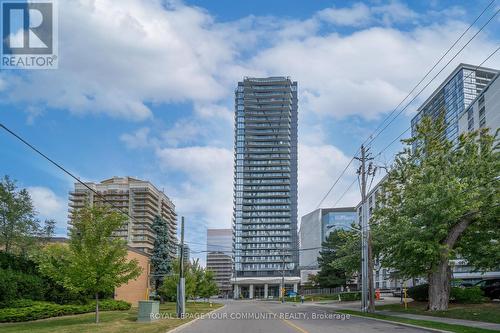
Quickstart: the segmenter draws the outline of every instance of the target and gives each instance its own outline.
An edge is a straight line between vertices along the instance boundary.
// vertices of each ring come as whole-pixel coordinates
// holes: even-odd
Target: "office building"
[[[484,128],[488,128],[490,132],[493,136],[500,127],[500,74],[497,74],[465,111],[459,116],[459,133],[466,133]],[[464,259],[457,259],[455,260],[450,260],[453,278],[460,279],[472,284],[486,278],[500,278],[500,271],[479,271],[473,267]]]
[[[235,107],[234,198],[233,227],[234,235],[233,248],[234,252],[235,270],[233,280],[235,297],[251,298],[258,297],[278,297],[280,293],[281,277],[285,277],[285,288],[296,290],[299,283],[298,258],[297,211],[297,83],[286,77],[270,77],[266,78],[246,78],[238,84],[235,93]]]
[[[184,244],[182,248],[183,248],[183,263],[186,265],[190,263],[190,247],[186,244]],[[181,250],[181,246],[179,243],[177,246],[177,257],[179,258],[181,254],[180,248]]]
[[[481,93],[459,117],[459,133],[464,133],[474,131],[483,128],[489,128],[489,132],[493,135],[500,126],[500,75],[496,75],[492,81],[485,87]]]
[[[446,124],[445,135],[448,140],[456,142],[459,131],[459,117],[464,111],[489,83],[498,72],[497,70],[465,64],[460,64],[417,110],[418,112],[411,122],[412,134],[415,134],[416,127],[424,116],[429,116],[434,119],[444,114]]]
[[[231,279],[233,267],[232,256],[232,229],[207,229],[207,255],[206,268],[214,273],[214,278],[219,290],[219,295],[227,297],[231,292]]]
[[[304,215],[301,219],[300,229],[299,233],[300,239],[300,250],[299,260],[301,271],[301,284],[306,284],[308,281],[308,276],[316,274],[319,271],[318,258],[320,254],[322,244],[333,230],[339,229],[350,229],[352,225],[357,223],[356,211],[355,207],[348,207],[346,208],[320,208],[308,214]]]
[[[414,286],[412,283],[419,284],[425,281],[425,279],[419,278],[407,280],[403,281],[397,277],[394,270],[386,267],[382,266],[380,261],[375,258],[374,263],[373,280],[374,278],[374,288],[383,289],[391,289],[400,288],[403,283],[408,287]],[[367,194],[367,215],[368,221],[370,221],[374,211],[378,204],[378,198],[384,194],[382,186],[388,176],[384,176]],[[358,223],[361,226],[363,208],[361,201],[356,207]]]
[[[87,203],[91,205],[106,203],[128,214],[126,223],[114,235],[124,239],[128,245],[151,255],[156,235],[151,226],[156,216],[160,216],[163,220],[168,231],[171,245],[170,252],[173,259],[176,255],[177,247],[176,231],[177,227],[177,221],[174,204],[165,194],[149,182],[129,177],[114,177],[98,183],[87,182],[85,186],[79,183],[75,183],[75,187],[69,196],[70,225],[73,211],[83,207]],[[92,189],[91,191],[86,186]]]

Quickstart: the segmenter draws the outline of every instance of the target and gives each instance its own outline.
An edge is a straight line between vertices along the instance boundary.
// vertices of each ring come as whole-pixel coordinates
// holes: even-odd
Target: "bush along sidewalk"
[[[303,299],[307,302],[312,301],[354,301],[361,300],[361,292],[344,292],[340,293],[326,295],[308,295]],[[286,297],[286,302],[300,302],[300,295],[295,297]]]
[[[477,304],[482,303],[487,299],[484,295],[483,291],[478,287],[470,287],[466,288],[456,287],[451,287],[450,292],[450,301],[456,303],[464,303]],[[413,300],[423,302],[428,301],[428,294],[429,284],[423,284],[408,289],[408,294]]]
[[[46,302],[25,300],[20,300],[12,304],[11,307],[0,309],[0,322],[21,322],[68,315],[80,314],[94,312],[95,310],[95,304],[91,303],[82,305],[76,305],[66,304],[64,305]],[[100,311],[130,310],[131,304],[123,301],[111,300],[102,300],[99,304]]]

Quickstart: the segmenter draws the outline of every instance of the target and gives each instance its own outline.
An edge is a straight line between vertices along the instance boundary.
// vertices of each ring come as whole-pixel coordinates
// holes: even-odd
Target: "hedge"
[[[468,287],[464,288],[456,287],[452,287],[451,292],[450,298],[452,302],[459,303],[470,303],[474,304],[483,303],[485,299],[484,292],[478,287]]]
[[[361,292],[343,292],[345,293],[340,293],[341,302],[342,301],[352,301],[361,300]]]
[[[484,300],[484,294],[482,290],[478,287],[468,287],[464,288],[460,287],[451,287],[450,292],[450,301],[457,303],[473,303],[471,304],[482,303]],[[414,300],[423,302],[428,301],[429,284],[423,284],[408,289],[408,296]]]
[[[90,303],[83,305],[62,305],[53,303],[27,300],[13,302],[14,307],[0,309],[0,322],[18,322],[35,320],[53,317],[78,314],[94,312],[95,310],[95,303]],[[123,301],[112,300],[107,300],[99,301],[99,307],[100,311],[128,310],[131,308],[131,304]]]
[[[46,282],[39,276],[28,274],[10,269],[0,269],[0,307],[9,306],[10,303],[17,299],[22,299],[43,300],[46,292]]]
[[[52,302],[60,304],[85,304],[89,298],[93,298],[93,295],[74,292],[62,286],[55,281],[47,277],[43,276],[39,273],[35,262],[26,257],[6,253],[0,250],[0,308],[7,307],[11,307],[12,302],[19,299],[28,299]],[[111,293],[101,295],[102,299],[112,297]]]

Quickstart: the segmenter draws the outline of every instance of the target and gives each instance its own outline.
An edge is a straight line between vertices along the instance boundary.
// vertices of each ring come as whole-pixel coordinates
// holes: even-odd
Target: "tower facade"
[[[284,279],[293,285],[294,278],[299,276],[298,267],[297,202],[297,119],[298,113],[297,84],[288,77],[269,77],[267,78],[246,78],[238,84],[235,95],[234,207],[233,216],[233,238],[235,295],[254,297],[275,295],[274,287]],[[263,283],[265,288],[260,290]]]
[[[444,81],[418,109],[416,114],[411,122],[412,132],[412,136],[415,134],[417,126],[425,115],[435,119],[443,115],[446,125],[444,134],[447,139],[455,143],[458,139],[459,133],[459,118],[463,113],[495,76],[498,72],[498,70],[465,64],[460,64]]]
[[[87,204],[92,205],[96,204],[109,203],[114,207],[131,216],[114,234],[115,237],[119,237],[126,241],[128,245],[149,254],[153,251],[156,234],[152,228],[155,217],[159,215],[165,223],[165,227],[168,231],[170,244],[169,248],[170,256],[175,259],[177,248],[177,216],[173,202],[161,191],[148,181],[136,179],[131,177],[114,177],[98,183],[90,182],[85,183],[89,188],[79,183],[75,183],[75,189],[70,192],[69,201],[70,212],[69,217],[71,222],[73,211],[83,208]]]

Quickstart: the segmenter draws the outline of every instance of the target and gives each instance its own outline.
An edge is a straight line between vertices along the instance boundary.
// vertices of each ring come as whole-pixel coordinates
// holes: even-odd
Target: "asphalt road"
[[[213,313],[209,317],[200,319],[178,331],[180,333],[254,333],[258,332],[267,333],[355,333],[373,332],[382,333],[400,332],[417,333],[428,332],[427,330],[408,327],[358,317],[342,318],[337,317],[333,310],[308,305],[294,304],[283,304],[275,302],[253,301],[228,301],[225,307]]]

